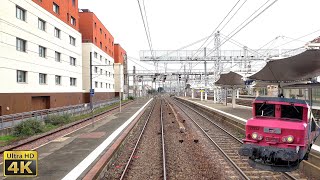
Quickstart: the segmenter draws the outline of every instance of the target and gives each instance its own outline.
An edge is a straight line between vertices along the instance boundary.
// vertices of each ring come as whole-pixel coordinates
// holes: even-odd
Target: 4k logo
[[[37,165],[38,156],[36,151],[5,151],[4,154],[4,176],[28,177],[32,177],[37,176],[38,172],[36,171],[38,170]]]

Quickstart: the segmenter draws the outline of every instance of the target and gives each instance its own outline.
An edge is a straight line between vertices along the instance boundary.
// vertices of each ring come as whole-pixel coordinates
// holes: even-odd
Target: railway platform
[[[76,179],[84,177],[89,170],[91,166],[95,164],[106,150],[107,151],[117,137],[130,123],[147,105],[152,100],[148,99],[138,99],[130,105],[123,108],[121,113],[119,112],[109,115],[98,121],[97,120],[92,124],[56,139],[40,147],[34,149],[38,150],[39,159],[38,166],[39,176],[33,179]]]
[[[193,98],[190,97],[178,97],[189,101],[191,101],[199,105],[199,104],[204,105],[211,108],[212,110],[216,111],[221,114],[222,114],[227,117],[238,122],[242,124],[245,124],[247,120],[248,119],[252,117],[252,108],[247,106],[237,104],[235,108],[232,108],[232,104],[228,103],[227,106],[224,104],[214,104],[212,100],[202,101],[198,98],[191,99]],[[314,146],[313,145],[313,149],[316,153],[320,153],[320,139],[318,138]]]

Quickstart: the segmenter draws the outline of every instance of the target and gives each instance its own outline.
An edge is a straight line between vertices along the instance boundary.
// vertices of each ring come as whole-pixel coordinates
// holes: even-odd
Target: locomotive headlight
[[[292,143],[294,141],[294,137],[290,135],[291,136],[289,136],[286,138],[288,143]]]
[[[257,139],[258,138],[258,134],[255,132],[253,133],[252,134],[252,139]]]

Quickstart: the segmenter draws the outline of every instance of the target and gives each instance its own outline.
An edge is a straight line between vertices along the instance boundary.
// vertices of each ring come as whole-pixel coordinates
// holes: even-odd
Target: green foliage
[[[133,100],[136,99],[132,96],[128,96],[128,100]]]
[[[12,135],[3,135],[5,136],[0,136],[0,147],[4,146],[10,143],[11,142],[16,140],[18,138]]]
[[[54,115],[48,116],[46,120],[45,121],[46,124],[51,124],[55,126],[60,126],[68,123],[71,122],[71,118],[70,115],[65,114],[60,116],[58,115]]]
[[[39,121],[34,119],[31,119],[24,121],[18,124],[14,127],[14,133],[13,131],[14,136],[19,137],[31,136],[36,134],[44,132],[44,125]]]

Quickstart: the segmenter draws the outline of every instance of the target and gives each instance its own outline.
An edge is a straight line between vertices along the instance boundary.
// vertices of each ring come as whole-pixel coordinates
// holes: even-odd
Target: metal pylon
[[[215,67],[214,74],[215,81],[218,80],[218,77],[222,71],[221,54],[221,50],[220,48],[221,44],[220,37],[220,33],[218,30],[216,34],[215,32],[214,42],[215,48],[215,56],[217,57],[217,61],[216,59],[214,66]]]

